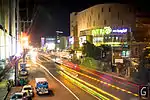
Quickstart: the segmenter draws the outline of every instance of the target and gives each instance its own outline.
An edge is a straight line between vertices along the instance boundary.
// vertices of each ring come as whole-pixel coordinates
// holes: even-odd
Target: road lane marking
[[[57,81],[65,88],[78,100],[80,100],[72,91],[59,80],[53,75],[49,72],[47,68],[46,68],[42,65],[38,63],[34,62],[45,70]]]
[[[100,82],[100,83],[107,84],[108,86],[111,86],[113,88],[117,89],[117,90],[120,90],[129,94],[131,94],[137,97],[137,98],[139,95],[130,91],[124,89],[111,84],[97,79],[92,77],[85,74],[82,74],[82,73],[75,71],[76,70],[70,69],[70,68],[66,67],[67,65],[62,64],[63,65],[63,67],[66,67],[67,69],[71,70],[81,75],[85,76],[96,81]],[[100,76],[86,70],[84,70],[92,74],[97,76]],[[51,58],[48,58],[48,59],[51,59]],[[105,78],[104,79],[109,80]],[[82,68],[83,69],[83,68]],[[103,77],[102,77],[103,78]]]
[[[75,77],[66,71],[64,71],[66,74],[77,80],[82,83],[86,84],[87,86],[92,88],[100,92],[113,98],[116,100],[121,100],[119,98],[107,92],[102,90],[103,89],[100,89],[95,86],[88,83],[87,82]]]
[[[131,94],[135,96],[139,96],[137,95],[139,94],[133,93],[132,92],[121,88],[111,84],[97,79],[87,75],[80,72],[78,72],[63,65],[60,67],[65,67],[67,69],[79,74],[88,78],[93,79],[98,82],[103,83],[101,84],[106,84],[118,90],[120,90],[129,94]]]
[[[101,100],[101,99],[104,100],[110,100],[110,99],[100,94],[92,89],[81,83],[72,78],[63,72],[61,71],[58,72],[58,73],[63,76],[67,79],[71,81],[72,81],[73,85],[74,84],[83,90],[96,98],[96,99]],[[98,96],[100,96],[101,98],[97,97]]]

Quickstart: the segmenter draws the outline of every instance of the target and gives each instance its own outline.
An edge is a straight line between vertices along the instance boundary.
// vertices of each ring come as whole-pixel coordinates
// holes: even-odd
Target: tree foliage
[[[148,84],[146,83],[150,82],[150,71],[148,71],[150,68],[150,55],[149,57],[150,52],[150,48],[145,48],[147,49],[144,49],[140,59],[139,70],[135,75],[134,78],[134,80],[139,80],[143,83]]]
[[[82,53],[86,55],[86,57],[91,57],[98,60],[99,58],[100,60],[103,56],[103,54],[105,54],[110,51],[111,51],[111,47],[108,45],[104,45],[98,46],[98,47],[93,44],[91,44],[91,43],[87,41],[86,43],[83,43]]]

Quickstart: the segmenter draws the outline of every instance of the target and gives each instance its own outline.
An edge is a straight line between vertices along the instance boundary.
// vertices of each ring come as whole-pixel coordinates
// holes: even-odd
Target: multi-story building
[[[57,41],[55,35],[54,37],[45,37],[47,38],[42,37],[41,39],[41,43],[42,47],[46,47],[48,51],[49,50],[56,50],[54,49],[60,50],[64,50],[68,48],[69,44],[69,37],[67,36],[57,36]]]
[[[0,0],[0,23],[1,27],[0,32],[0,60],[3,60],[1,59],[5,60],[5,59],[10,57],[11,55],[15,55],[16,53],[16,37],[15,32],[16,34],[15,23],[15,0]]]
[[[135,13],[134,8],[131,7],[131,6],[124,4],[99,4],[94,6],[93,6],[84,10],[80,12],[73,12],[70,16],[70,30],[71,36],[74,36],[79,38],[79,46],[77,47],[81,47],[83,42],[88,41],[92,43],[96,46],[99,46],[103,44],[107,44],[112,46],[115,48],[116,46],[119,50],[123,51],[122,49],[124,45],[121,44],[127,44],[129,38],[130,40],[132,36],[132,34],[135,30]],[[76,42],[78,41],[73,41]]]
[[[79,13],[76,12],[74,12],[70,14],[70,35],[73,40],[73,44],[71,46],[72,49],[77,49],[79,44],[78,31],[78,29],[77,24],[78,26],[77,19],[77,14]]]

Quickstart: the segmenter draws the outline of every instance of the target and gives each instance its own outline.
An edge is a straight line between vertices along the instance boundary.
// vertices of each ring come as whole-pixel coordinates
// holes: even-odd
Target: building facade
[[[73,41],[79,43],[78,47],[82,47],[82,43],[88,41],[92,43],[96,46],[101,46],[99,45],[105,44],[113,46],[114,48],[118,47],[117,49],[121,50],[122,51],[123,46],[126,45],[129,40],[129,38],[130,40],[135,29],[135,21],[136,23],[135,17],[135,13],[134,8],[131,7],[131,6],[124,4],[99,4],[94,6],[93,6],[84,10],[80,12],[74,12],[70,14],[70,32],[71,36],[78,37],[78,41]]]
[[[0,0],[0,27],[1,25],[0,32],[0,60],[5,60],[5,59],[10,57],[11,56],[16,54],[16,37],[15,33],[16,35],[15,22],[15,0]]]

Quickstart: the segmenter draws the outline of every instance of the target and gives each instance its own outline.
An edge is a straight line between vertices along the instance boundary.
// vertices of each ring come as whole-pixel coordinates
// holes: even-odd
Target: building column
[[[128,67],[128,72],[127,76],[130,77],[130,67]]]

